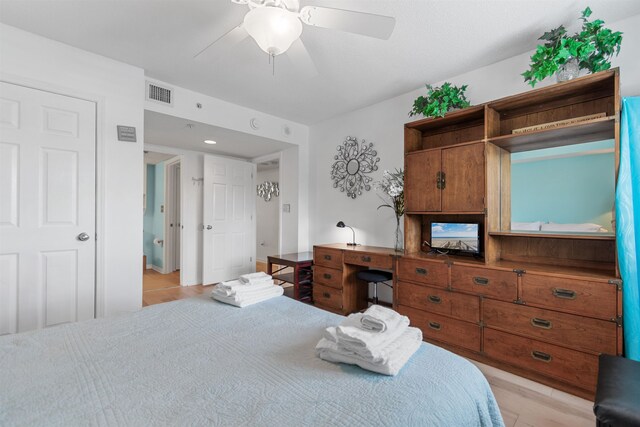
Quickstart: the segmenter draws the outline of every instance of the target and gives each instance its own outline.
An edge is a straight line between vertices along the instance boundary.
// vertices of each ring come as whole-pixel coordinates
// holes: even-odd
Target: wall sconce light
[[[342,221],[339,221],[336,225],[336,227],[340,228],[344,228],[346,227],[351,229],[353,234],[353,239],[352,243],[347,243],[348,246],[357,246],[355,238],[355,232],[353,228],[347,225]]]
[[[279,186],[277,182],[272,182],[266,181],[262,184],[257,185],[257,193],[258,197],[262,197],[267,202],[271,200],[272,196],[279,197]]]

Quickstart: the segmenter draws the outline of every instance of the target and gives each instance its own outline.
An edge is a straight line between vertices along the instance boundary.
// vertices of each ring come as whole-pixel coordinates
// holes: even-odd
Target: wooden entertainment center
[[[405,125],[405,254],[396,258],[394,296],[394,306],[424,332],[425,339],[465,356],[584,397],[593,398],[598,370],[598,353],[622,354],[621,283],[617,269],[615,235],[605,233],[552,233],[511,231],[511,153],[611,139],[615,140],[615,168],[610,174],[617,176],[619,152],[619,70],[614,69],[449,113],[443,118],[419,120]],[[480,258],[428,253],[432,222],[480,223]],[[514,130],[569,119],[577,122],[520,133]],[[578,118],[599,113],[607,115],[579,122]]]
[[[620,106],[618,68],[449,113],[443,118],[418,120],[405,125],[405,250],[402,254],[386,248],[334,244],[314,246],[314,303],[319,307],[345,315],[367,307],[367,285],[356,278],[356,273],[363,268],[389,269],[394,271],[393,305],[397,311],[408,316],[412,324],[423,331],[424,339],[461,355],[589,399],[595,396],[599,353],[622,355],[623,351],[622,310],[622,282],[618,273],[615,233],[570,233],[511,230],[511,153],[614,139],[614,161],[611,166],[612,182],[617,176],[619,153],[619,128]],[[424,242],[431,242],[432,222],[477,223],[480,231],[480,255],[476,257],[431,253]]]

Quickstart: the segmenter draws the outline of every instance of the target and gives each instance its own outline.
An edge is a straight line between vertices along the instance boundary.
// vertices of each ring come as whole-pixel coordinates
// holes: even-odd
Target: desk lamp
[[[344,228],[347,227],[351,229],[353,234],[353,242],[351,243],[347,243],[348,246],[357,246],[355,239],[355,232],[353,228],[347,225],[342,221],[339,221],[336,225],[336,227],[340,228]]]

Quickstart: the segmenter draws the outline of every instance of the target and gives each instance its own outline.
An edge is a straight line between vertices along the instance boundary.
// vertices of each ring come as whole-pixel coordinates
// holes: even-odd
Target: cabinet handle
[[[532,358],[536,360],[542,361],[548,363],[552,360],[552,356],[549,354],[535,350],[531,352],[531,354]]]
[[[331,279],[332,275],[327,273],[324,273],[323,276],[326,279]]]
[[[331,296],[329,292],[323,292],[323,294],[322,294],[324,298],[330,298],[330,296]]]
[[[532,326],[544,329],[551,329],[552,327],[552,322],[548,320],[537,318],[531,318],[530,322]]]
[[[553,295],[558,298],[565,299],[572,299],[570,300],[576,299],[576,292],[572,290],[563,289],[559,288],[553,288]]]
[[[483,286],[487,286],[489,283],[490,282],[488,278],[487,278],[476,276],[477,277],[473,277],[473,280],[474,284]]]
[[[330,260],[332,259],[331,255],[324,255],[324,259],[326,260]]]
[[[434,330],[440,330],[441,328],[441,324],[439,323],[430,321],[428,324],[429,328],[433,329]]]
[[[363,262],[371,262],[371,257],[369,256],[362,256],[361,258]]]
[[[446,177],[445,173],[440,171],[441,172],[437,172],[436,176],[436,180],[437,188],[440,189],[445,189],[446,185]]]
[[[423,268],[416,268],[415,270],[416,274],[421,275],[427,275],[428,273],[427,269]]]
[[[429,295],[428,298],[429,302],[436,304],[440,304],[441,303],[441,299],[439,296],[435,295]]]

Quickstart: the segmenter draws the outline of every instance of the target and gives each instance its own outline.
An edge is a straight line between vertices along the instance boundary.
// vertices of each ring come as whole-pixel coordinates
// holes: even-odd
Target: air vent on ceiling
[[[170,88],[160,86],[150,82],[147,82],[147,88],[146,99],[149,100],[158,102],[172,106],[173,102],[172,89]]]

